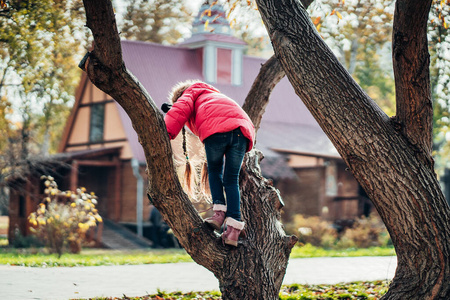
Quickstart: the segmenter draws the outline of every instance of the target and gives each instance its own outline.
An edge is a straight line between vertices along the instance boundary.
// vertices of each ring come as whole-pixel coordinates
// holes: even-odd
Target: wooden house
[[[358,185],[333,146],[292,88],[286,77],[274,89],[257,135],[255,147],[266,155],[261,164],[263,175],[274,180],[275,186],[280,190],[285,202],[285,221],[297,213],[322,216],[329,220],[350,219],[370,210],[368,202],[362,198]],[[122,108],[108,95],[96,88],[83,73],[76,95],[75,103],[62,137],[59,150],[71,168],[56,176],[61,186],[73,189],[81,185],[99,195],[99,211],[102,216],[117,223],[132,225],[142,234],[142,225],[148,218],[150,207],[145,194],[146,177],[144,172],[146,164],[144,154],[130,120]],[[245,43],[241,40],[233,37],[223,9],[220,5],[213,5],[211,16],[203,13],[210,5],[203,5],[193,24],[193,36],[177,46],[169,46],[144,42],[122,40],[123,56],[126,66],[137,78],[150,94],[159,108],[167,99],[167,95],[172,86],[187,79],[199,79],[211,84],[242,105],[252,83],[265,59],[244,55]],[[37,200],[14,195],[11,200],[12,229],[17,224],[26,231],[24,218],[34,209]],[[201,157],[201,144],[191,136],[191,151]],[[173,146],[175,155],[182,150],[179,141],[175,140]],[[34,180],[30,186],[40,186]],[[209,27],[204,26],[209,19]]]

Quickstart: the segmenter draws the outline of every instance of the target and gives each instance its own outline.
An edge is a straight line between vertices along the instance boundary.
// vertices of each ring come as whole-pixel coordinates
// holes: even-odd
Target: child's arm
[[[165,117],[166,128],[169,135],[170,139],[174,139],[178,135],[182,128],[191,116],[194,110],[194,100],[192,94],[185,92],[173,105],[167,113]]]

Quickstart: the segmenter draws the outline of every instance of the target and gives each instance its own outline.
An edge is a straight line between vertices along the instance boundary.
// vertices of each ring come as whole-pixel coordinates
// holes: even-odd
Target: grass
[[[47,253],[42,249],[31,248],[27,249],[0,248],[0,264],[7,265],[13,265],[35,267],[53,267],[65,266],[69,267],[80,266],[120,265],[154,264],[159,263],[192,262],[190,256],[182,249],[170,249],[158,250],[154,249],[142,250],[129,250],[125,251],[119,250],[97,249],[83,249],[81,254],[64,254],[58,259],[57,255]],[[331,257],[347,257],[370,256],[388,256],[395,255],[394,248],[388,248],[376,247],[364,249],[328,250],[312,246],[308,244],[302,247],[294,247],[291,254],[291,258]]]
[[[290,258],[301,258],[324,257],[350,257],[373,256],[394,256],[396,255],[394,247],[383,247],[359,248],[340,249],[342,250],[330,249],[326,249],[315,247],[310,244],[307,244],[301,247],[294,247],[291,253]]]
[[[307,285],[295,284],[282,286],[279,295],[279,300],[354,300],[361,300],[368,299],[373,300],[380,299],[387,291],[389,283],[386,281],[373,281],[371,282],[354,282],[345,284],[325,285]],[[217,300],[221,299],[221,293],[216,291],[208,292],[198,292],[180,293],[182,292],[168,293],[159,290],[157,294],[149,295],[138,297],[110,297],[94,298],[91,300],[176,300],[180,299],[213,300]]]
[[[190,257],[183,249],[153,250],[154,249],[136,251],[132,250],[125,251],[101,249],[83,249],[81,254],[64,254],[58,259],[57,255],[45,253],[42,249],[0,249],[0,264],[36,267],[40,267],[44,266],[48,267],[55,266],[53,267],[65,266],[69,267],[82,266],[119,265],[130,265],[145,264],[164,263],[187,262],[193,262]]]

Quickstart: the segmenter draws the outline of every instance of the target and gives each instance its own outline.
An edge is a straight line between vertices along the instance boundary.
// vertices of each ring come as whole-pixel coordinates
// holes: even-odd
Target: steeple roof
[[[205,1],[202,5],[196,18],[194,19],[192,33],[193,35],[197,34],[208,33],[231,35],[231,31],[230,24],[226,17],[226,12],[222,5],[218,4],[218,1]]]

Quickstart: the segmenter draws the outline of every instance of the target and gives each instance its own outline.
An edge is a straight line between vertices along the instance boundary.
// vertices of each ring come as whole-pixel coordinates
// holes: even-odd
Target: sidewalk
[[[124,266],[75,267],[71,268],[67,267],[37,268],[0,265],[0,299],[15,300],[40,299],[45,300],[62,300],[95,297],[106,297],[141,296],[157,293],[157,289],[168,292],[177,291],[203,291],[219,289],[217,279],[205,268],[194,263],[175,263],[173,264],[159,264]],[[357,257],[355,258],[320,258],[290,259],[283,284],[290,284],[295,283],[306,284],[334,283],[367,280],[389,280],[393,278],[397,262],[396,257]]]

